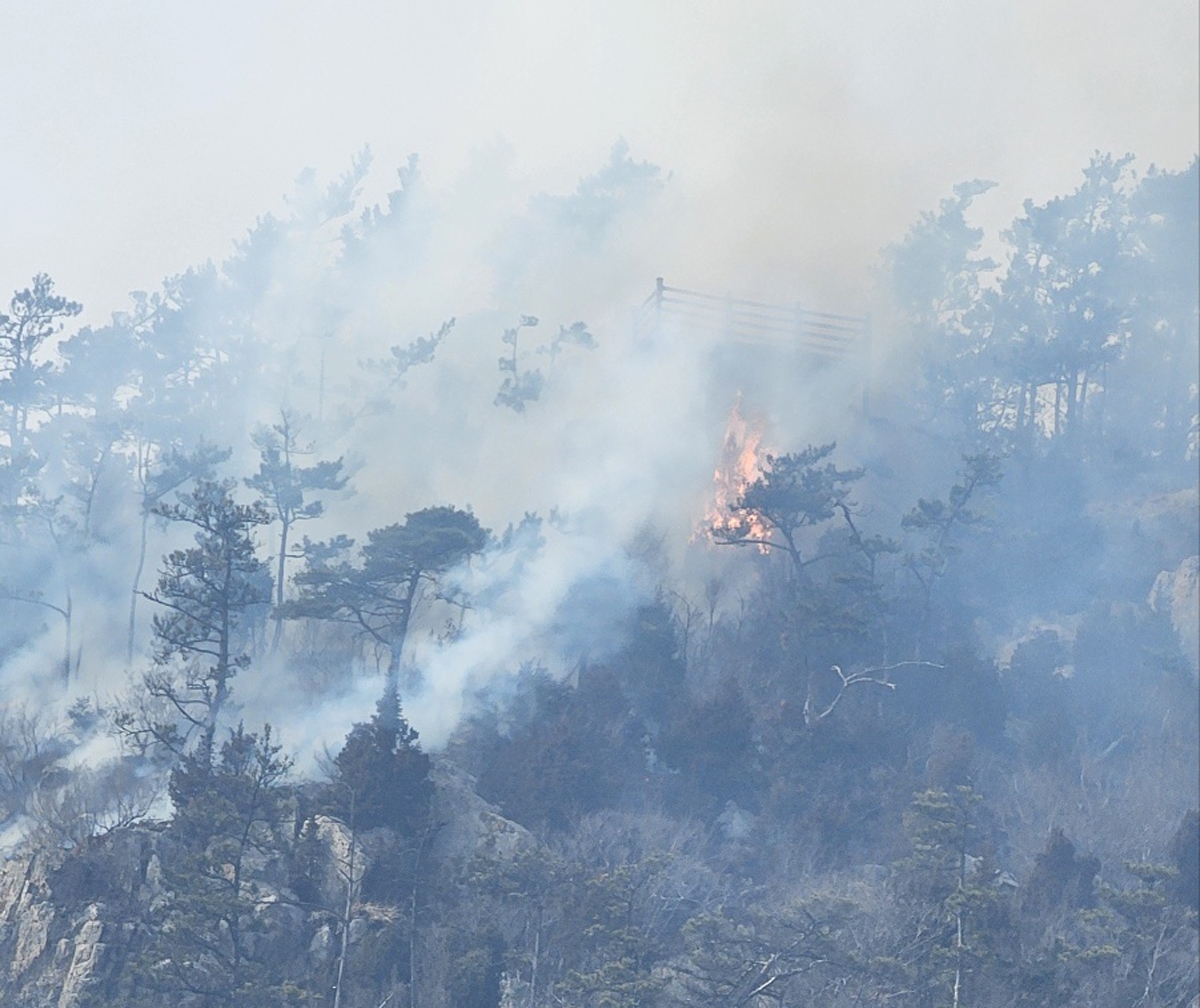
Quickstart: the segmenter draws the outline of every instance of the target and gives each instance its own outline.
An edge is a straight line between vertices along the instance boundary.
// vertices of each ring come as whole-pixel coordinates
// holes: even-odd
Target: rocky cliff
[[[0,866],[0,1004],[8,1008],[103,1008],[125,1004],[140,982],[135,963],[158,902],[166,897],[160,858],[172,842],[162,824],[145,824],[118,830],[67,850],[36,835],[22,843]],[[256,940],[277,948],[315,974],[331,971],[341,950],[341,930],[346,904],[347,865],[353,864],[356,881],[395,844],[383,829],[354,837],[342,822],[317,814],[295,825],[295,836],[309,836],[309,891],[299,893],[287,871],[275,862],[256,863],[247,882],[259,894],[261,931]],[[451,872],[477,858],[502,859],[513,856],[526,842],[529,834],[475,794],[472,780],[445,761],[434,761],[433,829],[425,847],[423,872],[431,877]],[[353,957],[371,942],[374,925],[388,918],[388,908],[356,904],[351,911],[347,953]],[[437,943],[428,938],[421,944],[430,1008],[440,1006]],[[189,1008],[187,997],[175,1001],[175,1008]]]

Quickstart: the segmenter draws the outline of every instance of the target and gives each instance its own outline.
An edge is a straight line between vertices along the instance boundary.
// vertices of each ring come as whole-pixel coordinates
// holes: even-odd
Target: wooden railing
[[[841,358],[856,350],[865,350],[870,338],[870,317],[845,315],[809,310],[799,305],[784,306],[701,293],[665,285],[663,278],[656,278],[655,291],[635,310],[635,323],[640,331],[656,328],[668,319],[678,319],[690,327],[716,333],[738,342],[766,346],[791,346],[828,359]]]

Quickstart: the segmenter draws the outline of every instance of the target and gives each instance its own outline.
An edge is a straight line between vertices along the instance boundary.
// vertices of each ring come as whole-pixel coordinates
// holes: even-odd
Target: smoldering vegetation
[[[8,860],[0,893],[7,1005],[331,1005],[343,1006],[1188,1005],[1197,993],[1198,579],[1198,164],[1168,172],[1097,154],[1072,193],[1026,208],[1002,236],[972,226],[972,204],[990,184],[967,181],[881,252],[871,305],[823,305],[820,290],[782,292],[779,307],[661,284],[638,253],[643,237],[671,214],[672,178],[621,146],[572,192],[515,203],[503,182],[432,194],[411,160],[381,205],[359,206],[368,153],[330,183],[302,174],[282,213],[262,217],[231,255],[136,294],[103,326],[76,327],[80,307],[40,273],[0,316],[0,675],[0,827]]]

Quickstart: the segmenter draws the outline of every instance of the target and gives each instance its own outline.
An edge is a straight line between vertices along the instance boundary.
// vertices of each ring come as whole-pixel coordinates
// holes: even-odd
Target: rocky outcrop
[[[522,826],[500,815],[497,807],[487,802],[475,792],[475,779],[448,760],[435,758],[430,772],[435,788],[431,812],[432,821],[439,827],[433,842],[432,857],[438,862],[464,861],[476,857],[498,860],[510,858],[532,842],[529,832]]]
[[[154,911],[170,895],[165,889],[161,864],[172,856],[172,835],[161,824],[124,828],[69,850],[49,844],[26,843],[0,864],[0,1005],[4,1008],[92,1008],[126,1003],[132,978],[130,964],[138,955]],[[289,860],[290,869],[276,858],[251,858],[248,864],[259,899],[252,952],[279,961],[297,961],[315,976],[329,971],[338,957],[349,867],[356,880],[395,850],[396,837],[384,829],[354,834],[337,819],[319,815],[310,818]],[[431,775],[435,785],[428,872],[454,872],[475,858],[509,859],[531,841],[526,830],[505,818],[474,792],[474,780],[447,761],[435,758]],[[355,911],[349,933],[351,950],[366,942],[388,908],[361,903]],[[424,939],[423,967],[431,978],[438,972],[433,961],[445,953],[432,931]],[[301,875],[307,879],[306,892],[299,892]],[[172,1008],[190,1008],[185,998]]]
[[[90,904],[85,911],[85,917],[72,939],[63,939],[61,950],[65,961],[68,951],[70,958],[58,997],[58,1008],[73,1008],[80,1003],[82,997],[94,984],[103,971],[104,957],[109,943],[105,941],[106,924],[99,918],[103,908],[97,904]],[[113,930],[109,925],[106,930]]]
[[[154,830],[130,830],[95,839],[85,847],[70,851],[27,844],[9,856],[0,869],[0,960],[6,964],[0,973],[0,1003],[21,1008],[79,1008],[95,1001],[89,996],[119,971],[128,954],[136,930],[130,916],[137,905],[146,905],[158,891],[157,880],[146,875],[157,834]]]
[[[8,858],[0,871],[0,953],[8,965],[5,980],[15,980],[26,974],[47,947],[50,929],[54,914],[48,899],[44,867],[44,857],[32,852],[23,852]]]

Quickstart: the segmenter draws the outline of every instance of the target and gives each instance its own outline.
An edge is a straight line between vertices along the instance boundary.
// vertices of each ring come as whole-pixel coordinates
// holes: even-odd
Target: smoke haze
[[[228,254],[231,239],[273,208],[303,165],[331,178],[365,142],[378,156],[365,196],[373,201],[391,186],[390,170],[417,150],[435,188],[472,185],[469,165],[505,150],[518,192],[564,191],[601,161],[616,138],[676,176],[679,204],[671,224],[639,247],[641,272],[782,301],[808,296],[854,308],[865,292],[865,269],[912,216],[963,178],[989,177],[1002,183],[983,211],[999,226],[1012,219],[1022,198],[1045,199],[1068,188],[1093,150],[1135,151],[1143,163],[1181,168],[1197,148],[1196,5],[1166,0],[1144,5],[943,3],[802,5],[756,0],[750,3],[560,4],[466,0],[425,8],[359,1],[331,7],[318,3],[90,4],[61,1],[9,10],[0,51],[0,131],[6,151],[0,181],[7,235],[0,269],[13,285],[32,270],[46,269],[101,322],[131,289],[153,289],[162,277]]]
[[[962,179],[985,176],[1001,182],[973,210],[994,236],[1028,196],[1038,201],[1072,188],[1093,149],[1137,150],[1141,165],[1185,166],[1197,148],[1196,10],[1183,2],[1097,15],[1093,5],[865,4],[820,8],[759,1],[747,5],[452,3],[418,13],[378,3],[196,6],[53,4],[11,14],[0,65],[6,157],[0,188],[9,234],[0,262],[12,287],[44,268],[95,324],[128,307],[123,295],[205,261],[230,262],[269,362],[219,436],[234,446],[233,472],[253,469],[249,432],[289,408],[309,417],[322,457],[347,457],[354,486],[310,532],[357,536],[434,502],[468,505],[497,533],[533,510],[546,520],[543,545],[517,573],[486,567],[464,575],[499,600],[447,646],[426,625],[412,649],[428,690],[408,706],[428,744],[443,743],[471,692],[535,659],[563,673],[657,587],[654,563],[675,565],[706,501],[733,391],[704,332],[670,327],[646,342],[628,315],[660,275],[684,287],[861,314],[869,308],[877,253]],[[819,391],[783,369],[748,361],[774,449],[833,439],[862,384],[854,374],[825,373]],[[318,710],[279,710],[287,669],[262,660],[237,688],[247,716],[283,718],[301,751],[336,742],[379,694],[367,667],[356,669]],[[103,598],[127,585],[128,552],[118,543],[93,551],[78,579],[103,587],[76,612],[75,639],[86,643],[79,688],[100,693],[117,688],[127,671]],[[523,366],[547,371],[546,392],[523,414],[494,407],[501,333],[525,313],[542,321],[522,334]],[[435,362],[390,382],[360,366],[456,318]],[[43,683],[59,646],[51,617],[38,647],[16,652],[5,668],[12,682]],[[322,218],[321,195],[367,143],[374,156],[342,206]],[[396,229],[395,240],[363,244],[340,261],[341,228],[375,205],[370,227]],[[583,319],[599,347],[539,356],[559,329]],[[631,542],[662,533],[666,557],[631,557]],[[259,227],[239,248],[230,243],[270,211],[283,224]],[[580,608],[573,593],[607,583]],[[895,365],[908,351],[892,346],[882,356]],[[156,537],[149,567],[172,539]]]

